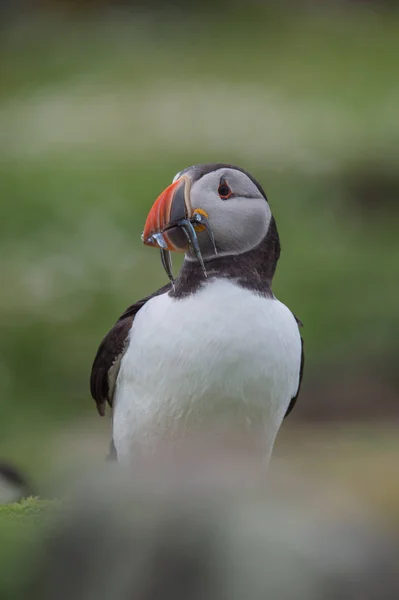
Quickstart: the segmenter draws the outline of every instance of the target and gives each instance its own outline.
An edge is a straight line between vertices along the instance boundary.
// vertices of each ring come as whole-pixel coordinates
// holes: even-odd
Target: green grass
[[[26,576],[30,573],[41,547],[38,542],[46,523],[59,506],[59,502],[52,500],[44,500],[32,497],[13,504],[0,505],[0,530],[1,534],[0,555],[1,570],[0,583],[0,597],[10,599],[18,596],[18,592],[23,587]]]
[[[8,504],[0,505],[0,529],[2,530],[8,527],[18,529],[19,527],[21,532],[33,526],[42,525],[47,517],[59,507],[60,502],[57,500],[42,499],[38,497],[30,497],[17,502]]]

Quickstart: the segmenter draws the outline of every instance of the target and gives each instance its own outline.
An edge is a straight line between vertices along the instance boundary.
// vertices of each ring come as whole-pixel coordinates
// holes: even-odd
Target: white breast
[[[270,454],[277,433],[289,404],[298,389],[301,349],[300,334],[295,320],[288,308],[276,299],[268,299],[238,286],[228,280],[218,279],[209,282],[195,294],[178,300],[167,295],[158,296],[148,301],[135,317],[130,334],[129,346],[123,358],[116,385],[113,422],[115,444],[119,458],[127,457],[137,449],[153,449],[159,440],[181,435],[192,425],[233,417],[249,423],[254,421],[264,429],[264,455]]]

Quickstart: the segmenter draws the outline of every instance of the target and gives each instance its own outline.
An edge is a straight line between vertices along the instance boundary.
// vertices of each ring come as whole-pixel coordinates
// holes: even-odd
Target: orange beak
[[[145,245],[166,249],[170,251],[185,252],[188,248],[188,242],[187,237],[179,226],[181,220],[190,218],[192,213],[189,198],[190,179],[184,175],[169,186],[162,192],[153,205],[148,215],[145,225],[142,239]]]

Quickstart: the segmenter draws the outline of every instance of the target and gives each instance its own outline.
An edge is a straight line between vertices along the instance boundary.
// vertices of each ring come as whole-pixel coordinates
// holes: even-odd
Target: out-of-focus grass
[[[6,524],[26,526],[27,522],[41,522],[45,514],[47,513],[57,505],[57,501],[40,499],[36,497],[32,497],[15,503],[0,505],[0,527]]]
[[[33,552],[39,548],[37,541],[38,532],[42,530],[44,524],[52,515],[59,505],[58,501],[50,500],[44,500],[32,497],[17,503],[0,506],[0,529],[1,533],[0,556],[1,569],[0,582],[0,597],[10,599],[21,596],[17,595],[19,587],[23,585],[26,574],[33,568],[32,561]]]
[[[290,18],[278,11],[250,12],[200,18],[126,15],[71,23],[54,18],[20,23],[2,30],[2,83],[0,87],[0,268],[2,274],[0,360],[0,452],[44,481],[61,457],[52,448],[60,430],[95,413],[88,391],[89,369],[99,341],[126,306],[166,281],[156,252],[142,247],[139,236],[150,204],[178,170],[192,163],[215,161],[236,162],[251,171],[264,184],[280,230],[283,252],[275,283],[275,292],[305,323],[307,378],[335,365],[390,364],[398,349],[399,303],[397,215],[383,207],[367,220],[349,197],[345,177],[369,164],[378,173],[391,170],[397,159],[399,143],[397,69],[399,19],[394,13],[374,13],[365,6],[346,12],[293,12]],[[93,427],[102,432],[105,425],[97,420]],[[73,441],[63,447],[65,455],[73,448]]]

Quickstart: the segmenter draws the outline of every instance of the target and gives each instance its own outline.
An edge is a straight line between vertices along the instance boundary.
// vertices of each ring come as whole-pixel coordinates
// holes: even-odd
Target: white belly
[[[300,334],[295,320],[288,308],[276,299],[267,299],[237,286],[228,280],[219,279],[210,282],[195,294],[179,300],[163,295],[149,300],[135,317],[130,334],[130,343],[121,363],[114,400],[113,433],[119,460],[128,457],[136,451],[153,451],[159,441],[183,435],[192,426],[197,428],[216,421],[222,422],[231,419],[259,425],[263,428],[265,456],[270,453],[277,433],[290,402],[298,389],[301,349]]]

